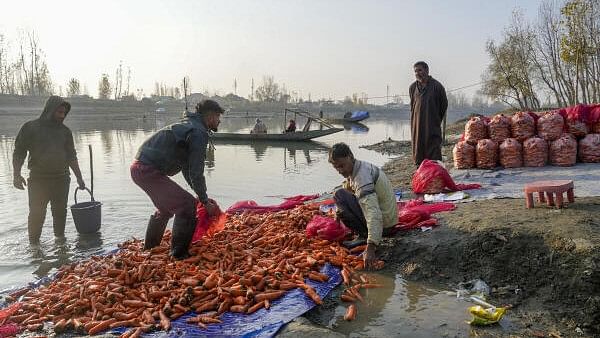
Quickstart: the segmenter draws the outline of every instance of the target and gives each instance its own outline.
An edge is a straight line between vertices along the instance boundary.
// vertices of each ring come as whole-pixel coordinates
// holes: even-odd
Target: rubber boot
[[[146,232],[144,244],[144,250],[147,250],[157,246],[161,243],[166,226],[168,222],[168,218],[159,218],[154,215],[152,215],[149,220]]]
[[[367,244],[367,237],[363,235],[358,235],[354,240],[350,240],[342,242],[342,245],[347,248],[350,249],[354,248],[355,247]]]
[[[195,217],[185,218],[180,216],[176,216],[173,226],[172,237],[171,250],[171,254],[175,259],[180,260],[187,258],[190,256],[188,249],[195,231],[196,223]]]

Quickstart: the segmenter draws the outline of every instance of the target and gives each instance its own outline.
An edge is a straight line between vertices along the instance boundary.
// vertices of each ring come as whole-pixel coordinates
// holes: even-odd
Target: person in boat
[[[257,118],[254,126],[252,130],[251,129],[251,134],[266,134],[267,132],[267,128],[265,124],[263,123],[261,119]]]
[[[378,167],[368,162],[355,159],[350,147],[344,143],[337,143],[329,150],[329,161],[332,165],[345,179],[341,188],[335,192],[334,199],[337,208],[336,218],[342,222],[357,235],[355,239],[343,243],[346,247],[351,248],[366,244],[366,248],[363,254],[365,267],[369,268],[377,259],[376,250],[383,236],[392,235],[394,226],[398,223],[398,216],[396,198],[391,184],[385,173]]]
[[[296,125],[295,120],[291,119],[289,122],[289,124],[285,131],[286,133],[295,132],[296,130]]]
[[[21,128],[15,140],[13,156],[14,187],[21,190],[27,185],[29,204],[28,227],[29,242],[33,245],[38,245],[40,238],[48,204],[50,202],[53,219],[53,229],[56,240],[60,242],[65,240],[64,232],[66,223],[67,205],[70,181],[69,167],[76,176],[79,189],[85,189],[85,184],[79,166],[72,134],[69,128],[62,123],[71,109],[70,103],[58,96],[50,96],[47,100],[43,111],[38,119],[26,122]],[[29,177],[26,182],[21,174],[21,170],[27,155],[29,153],[28,163]]]
[[[426,62],[420,61],[414,64],[414,71],[416,80],[409,88],[411,115],[411,133],[412,153],[414,162],[418,167],[424,159],[437,160],[442,161],[442,134],[441,125],[446,114],[448,103],[446,92],[442,84],[429,75],[429,68]]]
[[[209,217],[216,217],[220,212],[218,204],[213,200],[208,198],[204,170],[207,148],[209,141],[209,130],[216,132],[220,122],[220,118],[224,111],[216,101],[206,100],[196,104],[195,113],[187,113],[183,121],[168,126],[158,131],[143,143],[139,149],[130,170],[133,181],[143,190],[147,193],[156,208],[155,212],[150,218],[146,231],[144,249],[150,249],[160,244],[168,221],[174,214],[175,218],[173,225],[171,247],[171,255],[177,259],[183,259],[189,257],[188,248],[193,236],[196,225],[196,207],[198,202],[204,206]],[[169,176],[173,176],[181,171],[184,178],[195,193],[197,198],[173,181]]]

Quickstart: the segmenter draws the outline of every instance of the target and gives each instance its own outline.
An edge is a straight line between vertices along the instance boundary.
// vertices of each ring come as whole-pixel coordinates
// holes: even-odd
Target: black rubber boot
[[[355,247],[367,244],[367,237],[363,235],[359,235],[353,240],[351,240],[342,242],[342,245],[347,248],[350,249],[354,248]]]
[[[154,215],[152,215],[148,223],[144,244],[144,250],[150,249],[159,245],[162,239],[166,226],[168,222],[168,218],[158,218]]]
[[[175,259],[180,260],[187,258],[190,256],[188,249],[195,231],[196,223],[195,217],[187,218],[180,217],[176,216],[173,226],[172,237],[171,250],[171,254]]]

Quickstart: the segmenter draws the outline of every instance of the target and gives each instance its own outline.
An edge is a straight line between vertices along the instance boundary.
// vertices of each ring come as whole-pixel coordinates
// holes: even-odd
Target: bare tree
[[[70,96],[75,96],[80,95],[80,85],[79,81],[75,78],[71,78],[69,82],[68,81],[67,91],[67,95]]]
[[[274,80],[273,76],[264,76],[261,84],[256,90],[256,97],[258,101],[267,102],[275,102],[279,101],[281,95],[281,91],[279,85]]]
[[[110,96],[112,91],[112,88],[107,74],[102,74],[101,78],[99,82],[98,97],[100,99],[109,99]]]

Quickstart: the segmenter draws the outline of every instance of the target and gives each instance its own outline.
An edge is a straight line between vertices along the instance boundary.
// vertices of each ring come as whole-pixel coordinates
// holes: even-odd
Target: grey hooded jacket
[[[171,177],[181,171],[185,179],[197,195],[199,200],[204,204],[208,201],[204,170],[206,151],[209,139],[207,128],[198,114],[188,114],[185,119],[181,122],[170,125],[158,131],[143,143],[140,147],[136,156],[137,160],[145,164],[153,166],[163,174]]]
[[[50,96],[47,101],[44,110],[38,119],[26,122],[21,128],[15,140],[15,145],[13,155],[13,165],[20,167],[24,164],[25,159],[29,152],[28,165],[30,172],[30,177],[56,177],[65,175],[69,175],[69,163],[77,159],[72,133],[69,128],[62,123],[56,122],[53,118],[54,112],[61,106],[65,106],[67,114],[70,110],[71,106],[68,102],[58,96]]]

